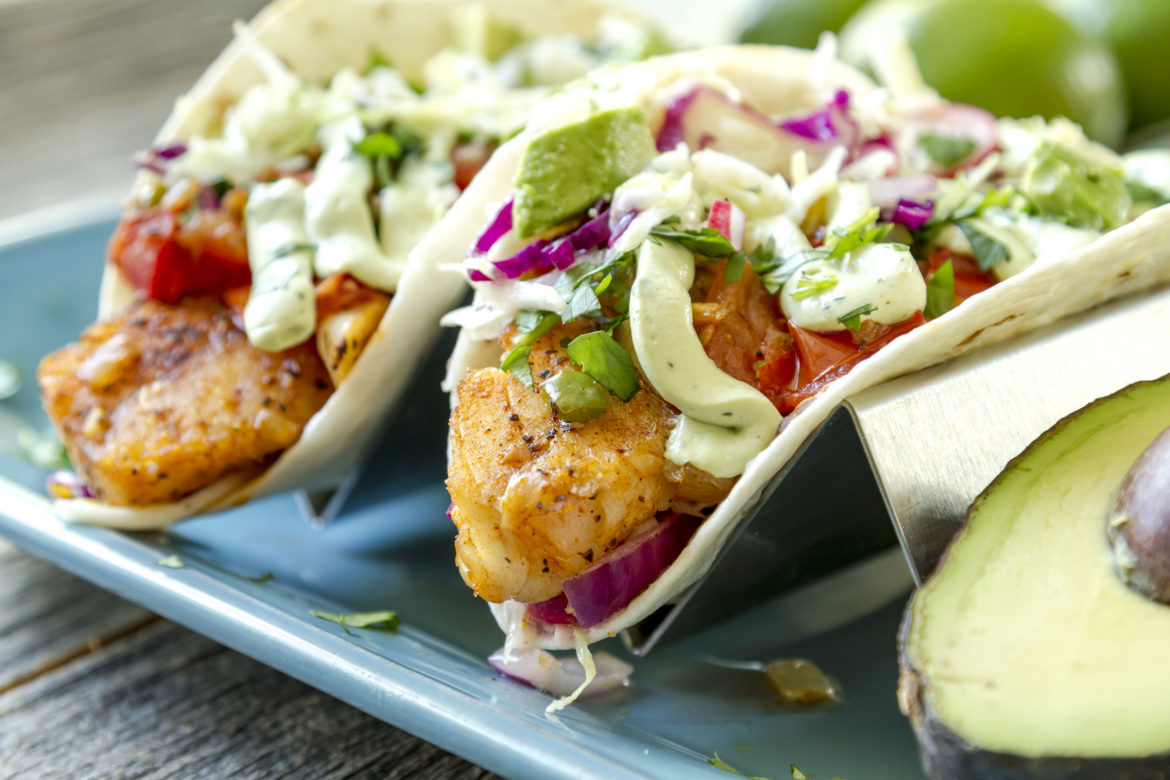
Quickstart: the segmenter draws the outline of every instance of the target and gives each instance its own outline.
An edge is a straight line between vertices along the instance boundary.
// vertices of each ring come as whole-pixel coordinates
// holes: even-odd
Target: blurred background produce
[[[1064,115],[1083,125],[1091,137],[1121,149],[1130,138],[1148,142],[1151,137],[1165,136],[1170,113],[1170,2],[1166,0],[761,0],[749,15],[741,34],[742,41],[814,46],[821,29],[839,33],[842,57],[865,68],[871,52],[898,31],[905,35],[918,60],[926,81],[948,99],[982,106],[1001,116]]]

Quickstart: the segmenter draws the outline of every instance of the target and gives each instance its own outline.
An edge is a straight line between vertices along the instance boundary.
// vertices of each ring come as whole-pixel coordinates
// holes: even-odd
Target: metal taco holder
[[[719,628],[737,616],[765,626],[774,643],[787,632],[793,638],[845,622],[851,615],[816,617],[816,605],[802,610],[797,602],[806,594],[846,611],[859,600],[858,615],[909,588],[911,574],[916,585],[931,571],[974,500],[1018,453],[1057,421],[1089,403],[1133,383],[1170,374],[1170,289],[1119,300],[1009,341],[869,389],[841,404],[780,472],[706,574],[677,600],[621,635],[632,653],[645,657],[657,646],[692,637],[718,646]],[[837,583],[849,591],[827,601]]]

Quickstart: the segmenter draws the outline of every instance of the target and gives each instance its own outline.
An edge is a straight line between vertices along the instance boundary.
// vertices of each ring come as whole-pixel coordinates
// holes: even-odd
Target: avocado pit
[[[1135,590],[1149,598],[1164,604],[1170,604],[1170,428],[1160,434],[1131,467],[1120,487],[1114,509],[1108,525],[1108,534],[1120,575]]]

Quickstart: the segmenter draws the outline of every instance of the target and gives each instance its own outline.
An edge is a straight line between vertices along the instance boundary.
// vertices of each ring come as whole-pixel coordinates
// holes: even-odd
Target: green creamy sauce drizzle
[[[658,393],[682,412],[668,440],[666,457],[677,464],[689,463],[719,478],[742,475],[747,463],[773,440],[782,416],[762,393],[724,373],[706,354],[694,329],[689,291],[694,279],[694,255],[677,243],[646,241],[639,250],[637,272],[630,299],[630,323],[634,348],[646,377]]]

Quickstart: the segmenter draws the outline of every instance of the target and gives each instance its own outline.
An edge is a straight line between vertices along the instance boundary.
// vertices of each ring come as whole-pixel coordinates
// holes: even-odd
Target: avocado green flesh
[[[923,680],[924,701],[945,727],[980,749],[1023,756],[1130,757],[1170,752],[1170,680],[1170,608],[1149,600],[1125,586],[1114,568],[1105,530],[1115,491],[1133,462],[1170,422],[1170,380],[1134,386],[1096,404],[1060,424],[1011,464],[979,501],[940,566],[914,598],[906,648],[907,659]]]
[[[546,131],[532,140],[525,152],[515,183],[513,217],[517,234],[523,239],[543,232],[583,212],[626,180],[642,170],[655,153],[654,141],[643,113],[634,107],[599,111],[581,121]]]

